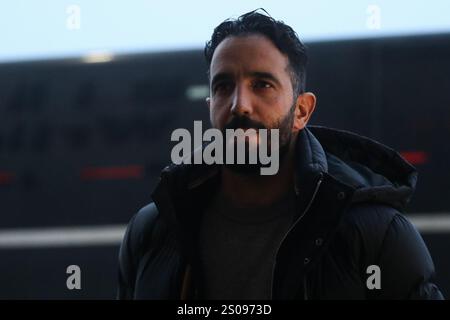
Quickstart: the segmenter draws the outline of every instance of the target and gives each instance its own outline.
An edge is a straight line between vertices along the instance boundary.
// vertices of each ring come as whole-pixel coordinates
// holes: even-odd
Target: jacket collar
[[[184,196],[202,188],[209,182],[215,178],[218,178],[220,171],[220,165],[192,164],[184,164],[176,165],[172,164],[163,169],[161,173],[160,180],[152,195],[156,205],[165,218],[172,223],[176,222],[182,213],[173,206],[174,203],[180,203],[181,198],[193,199]],[[326,155],[321,145],[308,128],[306,127],[298,133],[296,142],[294,155],[295,159],[295,185],[296,193],[302,195],[301,199],[304,199],[301,205],[305,207],[307,199],[309,199],[314,191],[318,178],[328,171]],[[195,150],[192,156],[193,158],[195,152],[203,152],[203,148]]]

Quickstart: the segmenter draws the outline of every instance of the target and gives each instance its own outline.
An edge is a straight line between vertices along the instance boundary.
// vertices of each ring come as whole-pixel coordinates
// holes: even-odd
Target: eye
[[[228,82],[219,82],[214,86],[213,91],[214,93],[219,92],[224,92],[230,90],[232,87],[232,83]]]
[[[272,84],[266,81],[260,80],[259,80],[255,82],[253,86],[255,87],[253,88],[262,89],[268,89],[273,87]]]

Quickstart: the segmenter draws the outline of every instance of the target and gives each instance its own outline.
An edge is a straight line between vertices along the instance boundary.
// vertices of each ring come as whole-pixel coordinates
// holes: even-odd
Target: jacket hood
[[[396,151],[389,147],[369,138],[347,131],[334,129],[321,126],[309,126],[300,133],[299,141],[301,145],[304,140],[309,140],[311,153],[306,162],[310,161],[336,179],[354,189],[352,202],[364,202],[368,201],[384,203],[392,206],[399,210],[403,211],[414,192],[417,180],[417,170],[410,164]],[[304,146],[299,148],[305,150]]]

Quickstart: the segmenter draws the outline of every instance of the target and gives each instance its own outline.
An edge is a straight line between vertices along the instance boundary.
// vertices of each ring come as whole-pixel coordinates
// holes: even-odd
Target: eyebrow
[[[246,73],[246,76],[248,76],[261,79],[266,79],[270,80],[274,82],[279,86],[281,86],[281,83],[276,76],[269,72],[255,71]],[[231,73],[225,72],[220,72],[214,76],[211,82],[211,86],[213,86],[218,82],[222,80],[228,80],[232,78],[233,77]]]
[[[281,83],[276,76],[269,72],[265,72],[255,71],[253,72],[251,72],[248,74],[252,77],[262,79],[266,79],[270,80],[274,82],[279,86],[281,86]]]

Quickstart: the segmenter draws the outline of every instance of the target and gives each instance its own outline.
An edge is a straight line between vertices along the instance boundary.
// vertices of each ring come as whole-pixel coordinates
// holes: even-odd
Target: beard
[[[267,155],[270,156],[271,150],[271,142],[272,136],[269,129],[279,129],[279,145],[278,150],[279,159],[279,163],[281,163],[288,153],[292,138],[292,127],[294,119],[295,103],[294,103],[286,115],[275,123],[269,127],[260,122],[251,119],[245,116],[235,116],[229,121],[221,131],[224,138],[226,137],[226,129],[254,129],[258,132],[258,129],[267,129]],[[259,175],[261,168],[269,166],[271,164],[262,164],[260,159],[259,152],[256,152],[257,156],[257,160],[256,163],[249,163],[250,148],[255,147],[255,146],[251,146],[249,141],[246,137],[245,144],[245,163],[241,164],[237,163],[237,153],[236,138],[233,143],[234,153],[233,151],[234,160],[232,164],[227,164],[225,160],[223,165],[236,173],[244,175]],[[224,143],[224,147],[223,151],[224,159],[227,159],[227,147],[228,143]],[[257,134],[258,140],[256,147],[260,149],[260,139],[259,134]]]

